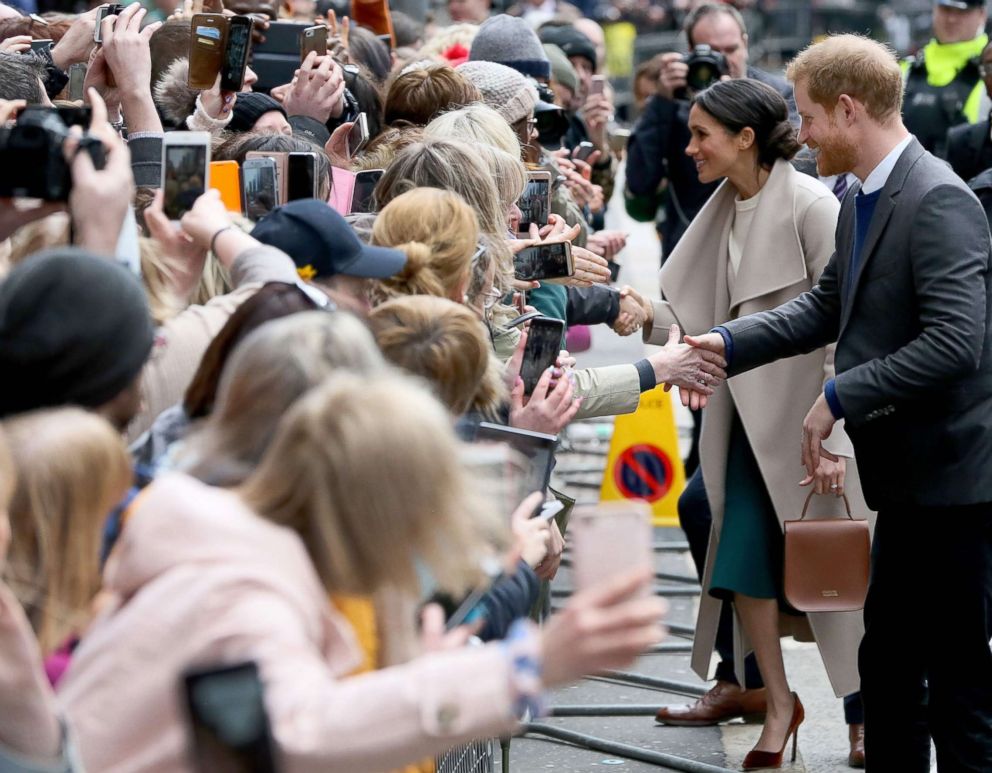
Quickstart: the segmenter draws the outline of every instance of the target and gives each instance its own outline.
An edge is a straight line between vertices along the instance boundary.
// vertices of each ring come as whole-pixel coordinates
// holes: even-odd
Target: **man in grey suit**
[[[992,246],[982,207],[962,181],[907,133],[900,116],[902,85],[895,57],[879,43],[854,35],[838,35],[805,49],[788,67],[802,121],[800,140],[816,153],[821,176],[851,171],[861,183],[844,198],[836,233],[836,251],[815,288],[775,310],[737,319],[687,342],[725,354],[730,375],[836,342],[836,373],[807,415],[802,430],[802,463],[812,471],[836,422],[842,419],[853,442],[867,504],[878,511],[863,641],[858,655],[865,712],[866,761],[872,771],[929,772],[929,739],[935,740],[939,771],[992,771],[992,417]],[[682,401],[698,405],[702,396],[686,392]]]

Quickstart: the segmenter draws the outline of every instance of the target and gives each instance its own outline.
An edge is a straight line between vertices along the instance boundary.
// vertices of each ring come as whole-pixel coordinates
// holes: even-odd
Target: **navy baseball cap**
[[[366,245],[341,215],[325,202],[315,199],[300,199],[276,208],[256,224],[251,234],[258,241],[283,251],[292,258],[303,280],[324,279],[334,275],[344,275],[362,278],[385,278],[393,276],[403,270],[407,259],[405,253],[396,249]]]
[[[967,10],[981,8],[985,6],[987,0],[937,0],[937,5],[953,8],[960,10]]]

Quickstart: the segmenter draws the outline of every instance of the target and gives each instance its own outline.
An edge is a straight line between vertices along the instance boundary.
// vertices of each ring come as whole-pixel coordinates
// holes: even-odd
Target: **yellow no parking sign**
[[[666,393],[661,386],[642,394],[638,408],[634,413],[616,417],[606,469],[601,487],[600,498],[604,502],[631,499],[646,501],[652,507],[654,526],[678,526],[677,502],[686,482],[685,473],[680,454],[671,393]]]

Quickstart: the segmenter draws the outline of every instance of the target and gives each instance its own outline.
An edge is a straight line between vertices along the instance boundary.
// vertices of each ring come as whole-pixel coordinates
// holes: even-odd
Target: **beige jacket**
[[[188,307],[157,329],[151,355],[142,372],[141,383],[142,409],[128,427],[127,440],[130,444],[149,428],[160,413],[181,401],[199,366],[201,359],[212,341],[239,306],[250,298],[267,282],[295,282],[297,278],[295,266],[289,257],[275,248],[260,245],[239,255],[231,268],[232,292],[213,298],[205,304]]]
[[[774,308],[811,288],[832,255],[839,204],[831,191],[818,181],[795,170],[788,162],[778,161],[764,186],[731,293],[727,274],[729,234],[735,210],[736,189],[725,181],[700,211],[660,272],[661,289],[667,302],[656,302],[653,330],[644,332],[651,343],[665,343],[670,323],[677,323],[685,332],[703,333],[726,320]],[[833,371],[832,346],[806,355],[778,361],[734,378],[714,394],[704,412],[700,449],[702,471],[713,519],[703,587],[710,587],[713,559],[719,544],[725,499],[726,458],[734,409],[739,414],[780,522],[799,517],[808,489],[797,486],[803,476],[799,456],[802,421]],[[843,696],[858,690],[857,649],[864,631],[861,612],[809,614],[808,620],[836,695]],[[707,679],[722,602],[703,592],[697,623],[692,668]],[[846,491],[856,517],[869,514],[862,495],[852,448],[840,423],[827,443],[828,449],[847,457]],[[825,497],[814,497],[810,514],[840,514],[842,505]],[[737,673],[742,673],[743,656],[751,648],[738,624],[735,628]],[[783,619],[783,633],[793,633],[794,619]]]
[[[256,516],[231,492],[213,488],[180,474],[166,474],[145,490],[105,569],[105,589],[116,598],[89,628],[59,689],[59,697],[73,729],[86,770],[114,773],[188,770],[188,738],[179,679],[185,669],[251,660],[257,663],[265,692],[265,704],[285,773],[372,773],[401,767],[476,737],[492,737],[513,731],[510,661],[500,644],[439,653],[376,672],[345,678],[360,661],[352,630],[330,604],[298,534]]]

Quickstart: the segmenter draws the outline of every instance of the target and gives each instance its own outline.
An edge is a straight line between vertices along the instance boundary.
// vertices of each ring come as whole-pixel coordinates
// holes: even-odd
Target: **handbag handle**
[[[799,520],[803,520],[806,516],[809,505],[812,498],[816,492],[811,490],[806,499],[804,505],[801,516]],[[850,520],[854,521],[851,511],[848,499],[845,494],[840,494],[844,502],[847,516]]]

